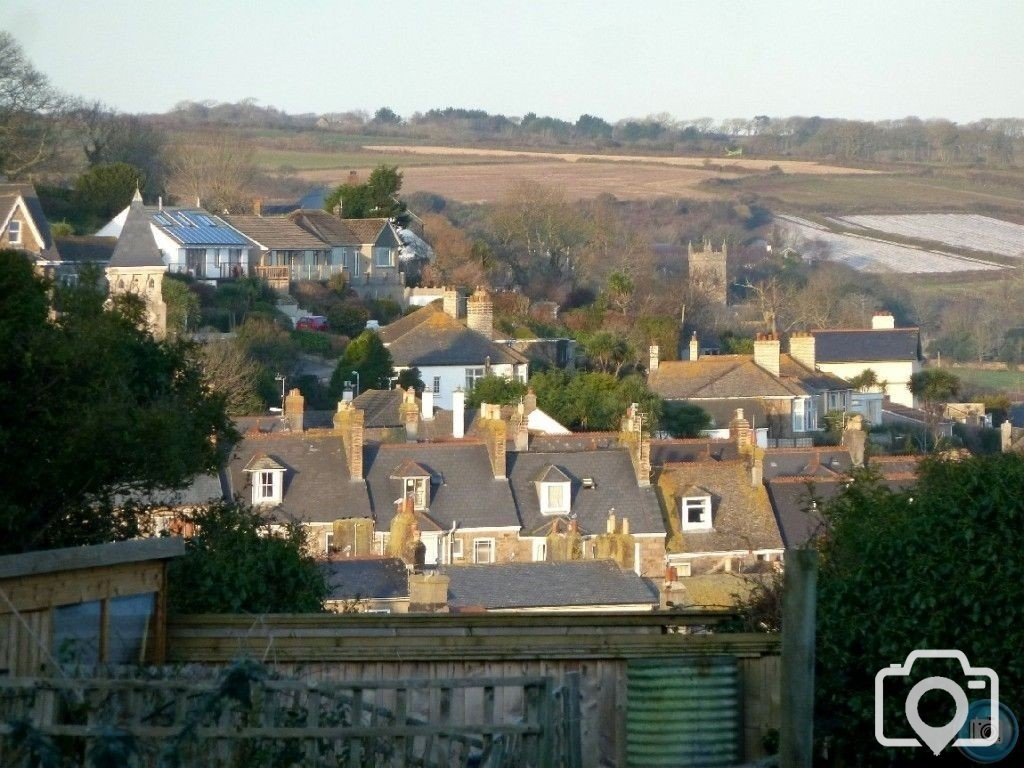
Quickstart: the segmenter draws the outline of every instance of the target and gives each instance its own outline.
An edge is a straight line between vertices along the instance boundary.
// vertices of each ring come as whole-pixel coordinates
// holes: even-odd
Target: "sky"
[[[986,117],[1024,117],[1024,0],[617,0],[504,2],[497,0],[181,0],[1,0],[0,28],[13,34],[34,63],[57,87],[127,112],[164,112],[183,100],[237,101],[249,97],[292,113],[369,110],[387,105],[402,115],[448,105],[511,115],[533,112],[573,120],[585,112],[613,120],[664,113],[680,118],[810,115],[878,120],[914,115],[968,121]]]

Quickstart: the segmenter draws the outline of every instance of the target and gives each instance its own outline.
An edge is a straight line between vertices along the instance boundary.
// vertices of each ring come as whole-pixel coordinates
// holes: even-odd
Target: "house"
[[[23,252],[32,260],[37,269],[52,277],[60,275],[63,264],[60,252],[55,243],[48,223],[33,185],[29,183],[0,183],[0,249],[11,249]]]
[[[824,428],[823,416],[830,411],[847,411],[849,406],[850,385],[839,377],[808,366],[792,353],[780,353],[780,341],[775,335],[762,334],[754,341],[754,355],[701,355],[697,338],[690,340],[690,360],[661,362],[652,346],[648,383],[652,390],[666,400],[687,402],[702,407],[712,418],[714,427],[723,428],[729,424],[737,408],[742,408],[755,429],[767,427],[770,444],[791,443],[795,440],[809,442],[813,433]]]
[[[253,274],[267,281],[274,289],[287,292],[290,282],[302,280],[325,280],[341,268],[331,263],[331,249],[327,244],[297,225],[289,217],[253,215],[226,215],[225,220],[235,231],[254,244],[257,252],[253,259]]]
[[[392,221],[384,218],[366,219],[345,219],[323,210],[313,209],[301,209],[290,214],[288,218],[295,224],[329,246],[331,274],[342,272],[347,276],[349,286],[364,298],[388,298],[403,302],[405,279],[402,260],[404,245],[400,231]],[[292,279],[312,279],[305,277]]]
[[[791,343],[790,353],[807,367],[835,375],[847,380],[853,379],[868,369],[874,372],[879,382],[884,382],[884,392],[894,404],[915,408],[916,403],[909,386],[912,375],[922,369],[920,333],[919,328],[896,328],[893,314],[879,311],[873,316],[871,329],[834,329],[811,331],[799,345],[799,349],[795,352]],[[865,412],[865,417],[878,424]]]
[[[161,201],[157,206],[144,206],[150,228],[166,271],[177,274],[184,274],[200,280],[226,280],[248,276],[252,243],[220,217],[201,209],[164,206]],[[95,234],[101,237],[121,237],[133,204],[142,200],[137,191],[135,200]]]
[[[456,390],[470,391],[477,381],[488,375],[500,376],[524,382],[528,380],[529,362],[526,357],[508,346],[493,341],[493,304],[485,291],[479,290],[468,300],[465,323],[459,319],[459,297],[456,291],[448,289],[442,302],[435,302],[380,329],[381,339],[390,352],[396,372],[415,367],[420,371],[421,379],[434,396],[434,403],[445,409],[453,408],[453,395]]]

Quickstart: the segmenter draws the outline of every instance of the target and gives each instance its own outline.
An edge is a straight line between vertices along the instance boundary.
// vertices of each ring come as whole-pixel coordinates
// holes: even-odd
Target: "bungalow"
[[[254,273],[265,280],[275,289],[287,291],[291,281],[306,280],[325,280],[332,274],[331,251],[328,245],[297,225],[287,217],[252,215],[226,215],[225,219],[228,225],[254,244],[258,252],[258,257],[254,258]]]

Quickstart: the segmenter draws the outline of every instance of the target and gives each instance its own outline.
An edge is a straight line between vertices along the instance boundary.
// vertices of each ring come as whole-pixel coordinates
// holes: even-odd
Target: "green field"
[[[947,369],[960,378],[963,383],[968,386],[1004,392],[1013,399],[1019,398],[1024,395],[1024,371],[1014,371],[990,370],[968,367],[954,367]]]

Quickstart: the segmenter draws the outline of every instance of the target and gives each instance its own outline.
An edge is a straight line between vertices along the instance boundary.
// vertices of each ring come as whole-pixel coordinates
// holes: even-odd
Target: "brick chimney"
[[[729,431],[730,439],[735,441],[740,452],[744,452],[750,449],[753,444],[753,435],[749,421],[744,418],[743,408],[737,408],[733,419],[729,422]]]
[[[461,388],[457,388],[452,395],[452,434],[453,438],[460,439],[464,437],[465,431],[465,393]]]
[[[629,532],[629,523],[627,517],[617,521],[613,508],[608,515],[605,533],[595,537],[595,558],[600,559],[613,559],[622,569],[631,570],[635,569],[635,539]]]
[[[693,332],[692,336],[689,342],[689,360],[694,361],[698,360],[699,356],[699,341],[696,332]]]
[[[400,418],[406,432],[406,439],[410,442],[415,442],[417,438],[419,415],[419,407],[416,401],[415,390],[411,385],[407,390],[402,390],[402,401],[400,405]]]
[[[628,409],[621,422],[619,441],[628,450],[637,481],[639,487],[649,487],[651,471],[650,452],[650,434],[644,427],[645,414],[640,411],[638,404],[632,403]]]
[[[255,198],[253,201],[253,214],[257,216],[262,216],[262,208],[263,200],[260,198]]]
[[[895,319],[891,312],[885,311],[878,311],[874,313],[872,320],[872,330],[895,329]]]
[[[500,416],[501,405],[483,403],[481,407],[479,426],[479,432],[487,449],[494,479],[506,479],[506,452],[507,426]]]
[[[488,293],[483,288],[478,288],[467,302],[466,324],[468,328],[480,332],[488,338],[493,337],[493,303]]]
[[[789,339],[789,351],[792,358],[804,366],[815,371],[816,360],[815,343],[815,339],[814,335],[808,332],[794,332]]]
[[[780,372],[780,340],[773,334],[758,334],[754,343],[754,363],[778,378]]]
[[[842,445],[848,449],[853,466],[858,467],[864,466],[867,433],[863,429],[863,417],[859,414],[854,414],[848,420],[843,432],[841,441]]]
[[[750,464],[750,473],[751,485],[755,488],[760,487],[763,483],[763,463],[765,450],[755,445],[751,447]]]
[[[290,430],[296,432],[302,432],[304,428],[304,398],[299,389],[293,388],[289,392],[285,399],[284,406],[284,414]]]
[[[413,574],[408,575],[409,611],[416,613],[439,613],[448,611],[448,591],[450,580],[448,575],[435,572]]]
[[[648,371],[653,372],[659,370],[660,358],[660,352],[658,344],[653,344],[649,346],[649,366]]]
[[[362,410],[355,407],[351,401],[341,401],[333,420],[335,432],[341,436],[351,481],[363,481],[363,461],[364,427],[365,414]]]
[[[537,399],[536,394],[532,387],[529,387],[523,399],[524,410],[527,415],[537,409]]]
[[[528,420],[524,404],[520,402],[510,424],[516,451],[524,452],[529,450],[529,439]]]
[[[422,545],[414,510],[414,501],[410,495],[396,501],[397,508],[391,522],[387,550],[388,557],[400,558],[409,565],[415,565],[421,562],[420,553]]]
[[[555,519],[546,538],[546,558],[547,562],[583,560],[583,541],[578,529],[577,520],[568,520],[563,533],[561,520]]]
[[[445,314],[455,319],[459,319],[460,314],[459,311],[460,298],[457,290],[453,288],[443,288],[442,299],[442,304]]]

